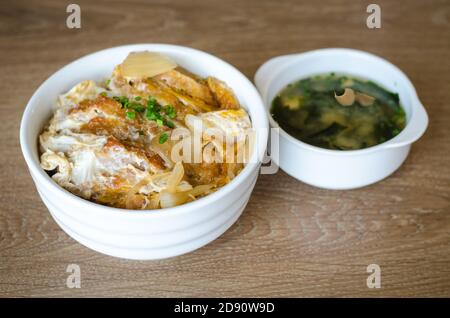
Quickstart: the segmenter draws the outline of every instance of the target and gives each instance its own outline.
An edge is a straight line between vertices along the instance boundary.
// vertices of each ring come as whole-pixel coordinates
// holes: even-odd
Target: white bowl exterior
[[[115,214],[107,219],[103,218],[88,218],[89,211],[81,212],[77,207],[69,206],[63,200],[52,200],[51,196],[38,190],[39,194],[55,220],[67,234],[84,245],[94,250],[113,256],[131,259],[162,259],[186,253],[199,248],[217,238],[223,233],[238,219],[245,207],[255,184],[258,172],[256,169],[253,179],[247,179],[236,188],[225,201],[212,207],[208,206],[198,210],[191,214],[187,213],[177,217],[176,223],[166,219],[140,218],[130,218],[125,215]]]
[[[369,79],[398,94],[407,117],[407,124],[405,128],[399,135],[385,143],[366,149],[351,151],[337,151],[318,148],[299,141],[282,130],[271,132],[279,135],[279,158],[273,157],[278,165],[287,173],[299,180],[318,187],[330,189],[351,189],[365,186],[383,179],[399,168],[406,158],[409,152],[411,143],[417,140],[424,132],[428,123],[428,117],[424,108],[420,102],[413,86],[407,77],[396,67],[387,61],[374,55],[360,51],[348,49],[322,49],[303,53],[277,57],[268,61],[259,68],[255,76],[255,83],[263,98],[270,121],[271,126],[279,128],[278,124],[272,119],[270,112],[271,102],[281,89],[291,82],[314,75],[332,72],[346,74]]]
[[[350,156],[333,156],[327,153],[310,151],[296,146],[291,140],[280,136],[279,147],[279,157],[276,163],[287,173],[297,179],[314,186],[327,189],[339,190],[359,188],[376,182],[386,177],[399,168],[406,158],[410,149],[410,145],[403,146],[393,149],[383,149],[379,151]]]
[[[228,229],[237,219],[245,208],[258,176],[260,164],[258,160],[248,164],[234,180],[214,193],[194,202],[170,209],[150,211],[135,211],[116,209],[98,205],[77,197],[60,187],[40,168],[37,147],[37,138],[45,124],[51,116],[57,96],[79,82],[86,79],[101,80],[111,74],[113,67],[121,62],[130,51],[153,50],[168,55],[180,65],[202,76],[212,75],[225,81],[233,89],[243,106],[249,112],[254,127],[263,128],[257,131],[257,139],[253,156],[261,158],[267,142],[268,124],[260,96],[249,80],[232,66],[213,56],[190,48],[160,44],[143,44],[119,47],[105,50],[84,57],[68,65],[57,72],[41,85],[30,100],[22,118],[20,137],[22,150],[30,172],[39,194],[55,220],[71,237],[88,247],[100,252],[117,257],[148,260],[171,257],[192,251],[212,241]]]

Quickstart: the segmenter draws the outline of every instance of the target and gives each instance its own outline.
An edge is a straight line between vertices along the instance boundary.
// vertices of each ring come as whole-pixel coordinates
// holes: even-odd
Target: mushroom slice
[[[345,88],[344,93],[341,95],[337,95],[335,91],[335,93],[334,96],[336,100],[340,105],[345,106],[352,106],[355,101],[355,93],[353,89],[349,88]]]
[[[356,101],[361,105],[367,107],[365,106],[369,106],[373,105],[374,101],[375,101],[375,97],[362,93],[357,92],[355,96]]]

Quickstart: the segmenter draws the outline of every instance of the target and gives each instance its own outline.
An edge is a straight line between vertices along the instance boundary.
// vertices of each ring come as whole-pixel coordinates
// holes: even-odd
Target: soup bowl
[[[259,173],[260,159],[265,151],[268,132],[268,123],[261,98],[252,83],[234,67],[222,60],[204,52],[185,47],[161,44],[136,44],[107,49],[83,57],[67,65],[48,78],[36,91],[29,101],[24,112],[20,129],[20,141],[23,154],[29,170],[38,192],[57,224],[74,239],[92,249],[116,257],[147,260],[171,257],[195,250],[214,240],[228,229],[240,216],[248,201]],[[200,76],[214,76],[226,82],[234,91],[241,104],[248,112],[256,132],[256,136],[250,161],[240,173],[229,183],[215,192],[197,200],[177,207],[154,210],[124,210],[100,205],[78,197],[64,189],[54,182],[39,165],[38,137],[51,116],[58,95],[67,91],[76,84],[87,79],[98,81],[103,80],[112,73],[114,66],[121,63],[130,52],[145,50],[159,52],[169,57],[183,67]]]
[[[271,154],[272,159],[288,174],[301,181],[314,186],[329,189],[351,189],[366,186],[381,180],[387,177],[400,167],[408,155],[412,143],[421,137],[428,125],[428,116],[411,82],[401,70],[386,60],[369,53],[352,49],[332,48],[276,57],[271,59],[262,65],[256,73],[254,79],[257,87],[262,96],[271,127],[272,135],[271,140],[278,140],[278,155]],[[397,136],[385,142],[372,147],[358,150],[332,150],[321,148],[303,142],[286,133],[271,116],[270,110],[273,99],[285,86],[297,80],[320,74],[332,72],[340,73],[370,80],[391,91],[399,94],[400,103],[406,114],[406,126]]]

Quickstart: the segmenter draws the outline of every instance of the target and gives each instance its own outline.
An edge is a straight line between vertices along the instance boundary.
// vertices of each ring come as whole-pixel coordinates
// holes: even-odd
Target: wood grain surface
[[[78,31],[65,26],[67,1],[0,1],[0,94],[2,101],[0,107],[1,176],[0,191],[0,297],[96,296],[195,297],[286,296],[290,297],[315,296],[402,296],[450,296],[450,1],[376,1],[382,8],[382,29],[371,30],[366,27],[366,7],[371,1],[228,1],[76,1],[82,9],[82,27]],[[190,254],[162,261],[131,261],[108,257],[87,249],[66,235],[55,223],[38,196],[21,154],[18,136],[20,119],[27,101],[42,81],[65,64],[86,54],[105,48],[129,43],[169,43],[189,46],[209,52],[233,64],[251,79],[259,65],[273,56],[325,47],[349,47],[365,50],[385,57],[400,67],[411,78],[430,116],[430,125],[425,135],[415,144],[405,164],[389,178],[375,185],[353,191],[330,191],[317,189],[301,183],[282,172],[260,176],[246,210],[234,226],[214,242]],[[66,268],[71,262],[81,266],[81,289],[66,288]],[[366,267],[372,263],[380,264],[381,272],[381,289],[368,289]]]

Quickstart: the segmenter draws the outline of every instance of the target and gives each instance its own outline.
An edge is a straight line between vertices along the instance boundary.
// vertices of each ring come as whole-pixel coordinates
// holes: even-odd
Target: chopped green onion
[[[154,108],[157,103],[156,99],[153,97],[151,97],[147,102],[147,107],[150,108]]]
[[[170,128],[174,128],[175,126],[173,122],[171,121],[167,121],[166,120],[165,125]]]
[[[156,120],[157,118],[156,113],[153,112],[148,110],[148,108],[145,114],[146,118],[149,120]]]
[[[130,108],[138,112],[144,112],[145,110],[145,106],[139,103],[135,102],[131,102],[128,104],[128,108]]]
[[[120,103],[122,106],[122,108],[128,108],[129,101],[127,97],[123,96],[117,97],[119,96],[114,96],[113,99]]]
[[[133,111],[127,111],[126,113],[126,117],[129,119],[135,119],[136,113]]]
[[[170,104],[165,106],[160,105],[154,97],[150,97],[147,101],[146,105],[139,103],[142,98],[141,96],[137,96],[131,101],[125,96],[113,96],[112,98],[116,101],[120,103],[122,107],[128,109],[126,113],[127,118],[132,119],[136,119],[136,112],[143,113],[146,119],[155,121],[159,127],[164,125],[170,128],[174,128],[175,124],[167,118],[171,119],[176,118],[176,111],[174,107]],[[164,113],[167,117],[163,116]]]
[[[176,117],[176,112],[173,106],[171,105],[166,105],[166,106],[164,110],[167,116],[172,119]]]
[[[169,137],[167,133],[164,133],[160,135],[159,140],[159,144],[163,144],[167,141]]]

